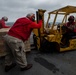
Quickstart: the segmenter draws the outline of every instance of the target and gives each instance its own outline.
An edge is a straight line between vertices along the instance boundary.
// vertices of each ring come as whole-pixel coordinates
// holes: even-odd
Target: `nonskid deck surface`
[[[33,65],[34,66],[30,69],[26,71],[21,72],[19,66],[18,65],[14,68],[8,72],[6,72],[8,73],[4,72],[4,57],[2,58],[0,58],[0,74],[3,75],[76,75],[76,51],[71,51],[60,53],[40,53],[39,51],[35,50],[31,50],[31,52],[27,54],[27,57],[28,63],[32,63]]]

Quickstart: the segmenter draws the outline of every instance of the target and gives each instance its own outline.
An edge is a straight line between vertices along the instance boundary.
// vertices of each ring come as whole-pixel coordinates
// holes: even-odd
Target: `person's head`
[[[69,16],[68,20],[70,23],[75,21],[73,20],[75,19],[74,16],[70,15],[72,16]]]
[[[35,21],[35,14],[31,13],[30,13],[25,16],[31,20],[31,21]]]
[[[7,21],[8,21],[8,19],[5,15],[3,18],[2,16],[2,20]]]

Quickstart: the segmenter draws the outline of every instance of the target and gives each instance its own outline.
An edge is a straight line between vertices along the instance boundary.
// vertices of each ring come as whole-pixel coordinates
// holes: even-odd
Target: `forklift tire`
[[[58,51],[60,48],[59,44],[55,42],[49,42],[48,40],[44,39],[43,40],[41,43],[41,46],[39,50],[41,52],[47,53],[51,52],[49,53],[57,52],[58,52]]]

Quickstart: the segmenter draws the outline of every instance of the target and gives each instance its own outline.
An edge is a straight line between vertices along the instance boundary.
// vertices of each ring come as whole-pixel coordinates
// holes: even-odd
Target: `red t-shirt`
[[[0,20],[0,29],[3,28],[9,28],[11,26],[7,26],[6,27],[5,22],[4,20]]]
[[[8,34],[12,36],[20,39],[24,41],[28,39],[30,35],[33,28],[40,28],[42,24],[42,20],[40,20],[38,24],[35,22],[33,22],[29,19],[25,17],[21,18],[19,18],[14,24],[9,31]]]

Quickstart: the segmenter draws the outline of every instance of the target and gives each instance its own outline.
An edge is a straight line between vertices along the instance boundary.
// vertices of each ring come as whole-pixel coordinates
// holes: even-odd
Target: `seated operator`
[[[63,37],[62,37],[61,41],[63,45],[62,47],[66,47],[69,46],[69,41],[72,37],[76,35],[76,25],[74,16],[71,15],[70,17],[69,15],[68,22],[62,26],[62,31],[66,30],[65,31],[65,33],[63,33]]]

